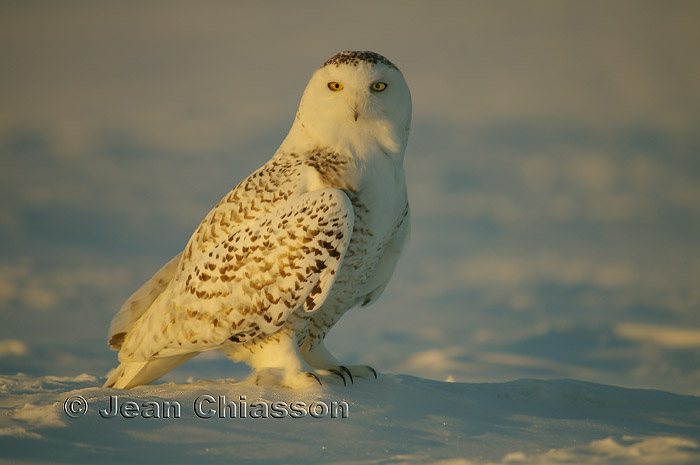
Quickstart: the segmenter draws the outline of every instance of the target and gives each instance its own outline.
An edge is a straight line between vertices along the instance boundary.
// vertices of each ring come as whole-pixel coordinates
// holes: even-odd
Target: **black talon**
[[[375,379],[378,379],[378,377],[377,373],[372,367],[368,366],[366,367],[370,370],[371,370],[374,375]]]
[[[351,384],[354,384],[354,380],[352,375],[350,371],[347,367],[343,366],[339,366],[339,368],[345,372],[349,377],[351,381]],[[376,378],[376,373],[375,376]]]
[[[331,369],[328,371],[338,376],[343,380],[344,386],[348,386],[347,385],[345,378],[341,372],[335,369]]]
[[[321,381],[316,374],[310,372],[306,372],[306,375],[313,378],[322,386],[322,382]]]

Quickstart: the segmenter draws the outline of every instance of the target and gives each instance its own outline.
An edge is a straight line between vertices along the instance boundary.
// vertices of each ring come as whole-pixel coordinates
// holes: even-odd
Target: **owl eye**
[[[339,91],[343,89],[343,84],[339,82],[329,82],[328,84],[328,88],[332,91]]]
[[[387,86],[387,84],[383,82],[374,82],[370,87],[372,91],[377,92],[381,92],[385,90]]]

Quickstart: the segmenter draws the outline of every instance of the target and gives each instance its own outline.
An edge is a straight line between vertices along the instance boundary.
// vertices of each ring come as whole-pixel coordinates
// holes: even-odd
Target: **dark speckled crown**
[[[321,67],[332,65],[338,66],[343,65],[349,65],[356,66],[361,62],[372,64],[380,63],[398,70],[396,66],[383,56],[377,53],[369,51],[344,51],[337,54],[325,62]]]

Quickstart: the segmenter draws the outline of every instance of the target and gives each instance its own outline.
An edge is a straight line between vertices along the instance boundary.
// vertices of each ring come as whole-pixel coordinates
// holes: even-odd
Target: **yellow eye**
[[[343,84],[339,82],[329,82],[328,84],[328,88],[333,91],[339,91],[343,89]]]
[[[385,90],[387,86],[387,84],[383,82],[374,82],[370,87],[372,91],[376,92],[380,92]]]

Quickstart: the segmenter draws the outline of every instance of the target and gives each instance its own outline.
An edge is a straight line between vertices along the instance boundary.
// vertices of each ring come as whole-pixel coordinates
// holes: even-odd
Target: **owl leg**
[[[252,368],[253,372],[247,381],[260,385],[282,386],[293,389],[306,389],[322,384],[318,376],[305,370],[306,366],[300,355],[295,337],[288,331],[281,331],[252,347],[246,348],[237,353],[247,352],[247,356],[237,358],[243,360]]]

